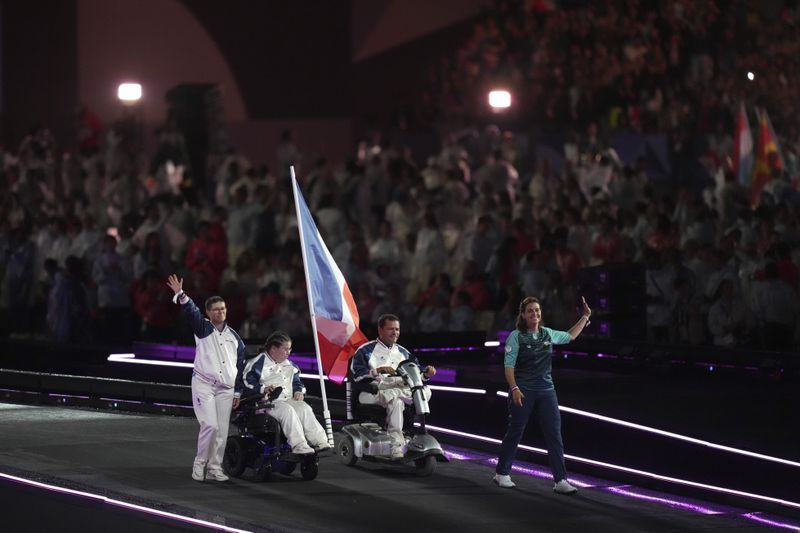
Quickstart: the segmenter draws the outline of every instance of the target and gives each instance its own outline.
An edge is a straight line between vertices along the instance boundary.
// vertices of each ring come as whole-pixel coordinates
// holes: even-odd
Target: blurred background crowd
[[[230,145],[208,159],[201,181],[186,135],[171,112],[162,122],[155,151],[144,150],[134,114],[105,125],[92,112],[92,101],[75,109],[74,137],[55,139],[46,125],[35,125],[19,145],[0,147],[0,305],[2,334],[20,338],[47,338],[66,342],[125,343],[135,340],[174,342],[181,334],[165,280],[173,271],[186,279],[186,291],[198,302],[218,293],[227,301],[229,322],[247,338],[258,338],[279,327],[294,336],[310,333],[305,282],[288,172],[292,165],[326,244],[351,287],[362,321],[369,323],[387,311],[401,316],[404,332],[502,331],[512,329],[523,295],[541,298],[547,323],[563,329],[574,323],[582,269],[625,264],[643,277],[641,300],[647,327],[641,332],[614,332],[655,342],[789,350],[798,349],[800,234],[800,198],[796,189],[800,135],[797,99],[800,39],[798,2],[774,3],[774,12],[749,10],[745,1],[602,2],[490,1],[467,35],[429,71],[420,106],[398,108],[389,121],[365,127],[350,157],[331,161],[312,152],[290,128],[281,133],[276,153],[250,160]],[[742,103],[754,127],[768,112],[776,137],[771,157],[755,164],[767,176],[757,189],[738,174],[737,119]],[[482,103],[500,79],[513,97],[513,119]],[[435,141],[423,147],[410,140],[418,130],[435,131]]]

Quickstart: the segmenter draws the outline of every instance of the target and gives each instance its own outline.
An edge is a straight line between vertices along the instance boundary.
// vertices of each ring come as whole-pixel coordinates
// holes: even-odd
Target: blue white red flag
[[[326,246],[317,228],[294,176],[292,181],[298,220],[298,225],[306,270],[306,278],[311,316],[315,326],[321,365],[323,370],[333,382],[341,383],[346,376],[349,360],[359,346],[368,340],[359,328],[359,316],[356,304],[347,283]]]

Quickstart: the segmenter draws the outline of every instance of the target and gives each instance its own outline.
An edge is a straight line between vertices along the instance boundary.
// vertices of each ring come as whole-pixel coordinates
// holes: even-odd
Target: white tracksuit
[[[222,331],[215,328],[190,298],[182,292],[176,295],[174,300],[180,304],[195,337],[196,351],[192,381],[192,398],[195,415],[200,425],[195,463],[207,465],[208,470],[220,470],[225,449],[229,430],[229,423],[237,375],[244,364],[245,356],[245,346],[238,334],[226,324]]]
[[[328,441],[327,435],[314,414],[312,409],[306,402],[293,399],[294,393],[299,392],[305,394],[305,389],[299,377],[300,370],[296,365],[288,360],[278,363],[271,359],[267,353],[261,353],[246,363],[243,372],[244,388],[260,395],[266,394],[268,387],[282,387],[282,392],[274,401],[274,408],[267,410],[268,414],[278,420],[289,444],[293,449],[297,446],[306,445],[316,446],[327,445]]]
[[[359,381],[372,379],[378,382],[378,391],[376,395],[365,392],[359,393],[359,402],[363,404],[378,404],[387,409],[387,432],[392,438],[395,445],[404,445],[405,441],[402,431],[404,418],[404,406],[413,404],[411,390],[399,376],[387,376],[377,372],[377,368],[384,367],[390,367],[396,369],[400,362],[410,359],[419,364],[416,358],[407,350],[396,343],[389,347],[379,340],[375,340],[362,345],[355,354],[351,362],[351,371],[355,381]],[[431,394],[429,387],[425,386],[422,391],[426,399],[430,400]]]

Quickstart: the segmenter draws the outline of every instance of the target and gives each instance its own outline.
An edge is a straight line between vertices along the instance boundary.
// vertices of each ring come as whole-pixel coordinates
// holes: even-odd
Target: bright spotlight
[[[138,83],[123,83],[118,86],[118,99],[124,104],[133,104],[139,101],[142,96],[142,86]]]
[[[507,108],[511,106],[511,95],[508,91],[504,90],[494,90],[490,91],[488,96],[489,104],[493,109],[498,110]]]
[[[747,74],[747,79],[751,81],[753,81],[755,77],[754,73],[752,71],[748,71]]]

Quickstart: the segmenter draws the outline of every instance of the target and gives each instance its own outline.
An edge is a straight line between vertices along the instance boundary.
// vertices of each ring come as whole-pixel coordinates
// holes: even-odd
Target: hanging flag
[[[776,136],[766,110],[761,110],[759,114],[759,136],[755,156],[755,167],[751,191],[751,204],[754,206],[758,205],[761,193],[764,187],[770,180],[774,170],[778,170],[782,171],[786,168],[779,148],[777,136]]]
[[[752,172],[753,164],[753,139],[747,115],[744,104],[741,103],[737,123],[736,136],[734,150],[734,171],[737,176],[739,183],[744,186],[748,184]]]
[[[347,375],[348,362],[359,346],[368,340],[359,328],[359,317],[356,305],[347,283],[326,246],[316,226],[292,171],[292,182],[306,274],[310,311],[317,342],[318,358],[322,369],[333,382],[341,383]]]

